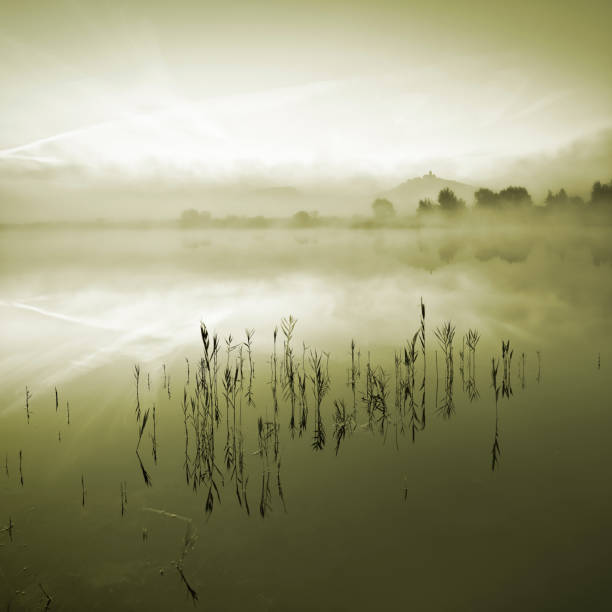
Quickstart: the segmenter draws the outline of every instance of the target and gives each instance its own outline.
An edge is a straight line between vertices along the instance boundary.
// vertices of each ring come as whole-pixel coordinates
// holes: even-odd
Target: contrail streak
[[[44,316],[61,320],[89,327],[116,331],[120,331],[119,327],[102,323],[95,321],[79,318],[48,310],[27,304],[16,302],[8,302],[1,300],[0,305],[35,312]]]

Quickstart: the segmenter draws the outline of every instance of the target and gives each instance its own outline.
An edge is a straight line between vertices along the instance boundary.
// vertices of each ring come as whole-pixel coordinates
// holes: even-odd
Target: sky
[[[273,182],[327,179],[366,174],[394,179],[441,168],[449,178],[482,179],[499,171],[500,165],[534,155],[552,155],[582,139],[592,139],[612,127],[612,53],[609,37],[612,4],[602,1],[459,2],[315,1],[185,2],[43,1],[3,2],[0,8],[0,176],[44,174],[144,179],[230,181],[239,177],[261,175]]]

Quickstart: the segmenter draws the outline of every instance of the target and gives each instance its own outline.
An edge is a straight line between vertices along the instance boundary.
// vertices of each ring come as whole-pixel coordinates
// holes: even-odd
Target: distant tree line
[[[513,209],[527,207],[533,204],[531,196],[525,187],[515,186],[510,186],[498,192],[483,188],[477,190],[474,195],[475,199],[475,206],[479,208],[486,208],[493,209],[508,208]]]
[[[597,206],[606,206],[608,207],[612,205],[612,179],[608,184],[603,184],[599,181],[595,182],[592,189],[591,196],[591,204]]]
[[[586,203],[578,196],[569,196],[562,187],[556,194],[549,190],[544,203],[544,208],[550,210],[565,210],[578,209],[607,210],[612,212],[612,181],[602,184],[599,180],[593,184],[590,201]],[[533,206],[533,200],[527,189],[521,186],[510,186],[497,192],[487,188],[480,188],[474,194],[474,209],[481,210],[499,211],[506,210],[524,210]],[[437,203],[428,198],[419,201],[417,212],[420,214],[438,211],[448,213],[457,213],[466,209],[465,201],[457,197],[451,189],[445,188],[438,193]]]
[[[569,196],[563,187],[556,194],[549,190],[543,206],[534,207],[532,198],[527,189],[521,186],[509,186],[497,192],[487,188],[480,188],[474,194],[474,210],[493,211],[526,210],[535,209],[546,212],[569,211],[606,211],[612,213],[612,180],[607,183],[595,182],[592,187],[590,200],[586,202],[578,196]],[[183,210],[179,222],[183,228],[208,227],[232,227],[255,228],[278,227],[309,228],[325,226],[346,226],[346,218],[319,216],[317,211],[298,211],[291,218],[247,217],[228,216],[223,218],[213,218],[209,212],[192,209]],[[419,215],[439,212],[450,215],[459,214],[467,210],[466,202],[457,196],[451,188],[444,188],[438,194],[436,202],[428,197],[419,201],[417,211]],[[352,226],[369,228],[401,223],[401,218],[397,218],[395,207],[392,202],[385,198],[377,198],[372,204],[372,216],[368,218],[353,217]]]
[[[302,209],[289,218],[277,217],[265,217],[261,215],[253,216],[243,216],[229,215],[222,217],[213,217],[209,211],[200,211],[192,208],[182,211],[178,224],[183,228],[227,228],[262,229],[276,227],[310,228],[337,222],[336,218],[330,217],[320,218],[317,211],[306,212]]]

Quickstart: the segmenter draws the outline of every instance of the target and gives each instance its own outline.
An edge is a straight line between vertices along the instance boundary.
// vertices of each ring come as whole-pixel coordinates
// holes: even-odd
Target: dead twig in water
[[[51,605],[53,601],[53,597],[46,591],[41,583],[38,584],[38,585],[46,599],[43,610],[45,611],[49,610]]]

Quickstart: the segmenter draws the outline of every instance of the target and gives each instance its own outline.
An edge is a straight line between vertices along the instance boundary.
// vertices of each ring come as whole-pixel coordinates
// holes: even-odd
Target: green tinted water
[[[176,258],[189,248],[175,242],[160,270],[124,259],[124,268],[77,260],[41,275],[37,262],[4,264],[4,407],[0,415],[0,526],[11,529],[0,533],[0,603],[12,610],[44,608],[46,600],[40,585],[53,599],[49,609],[192,609],[188,586],[197,593],[199,607],[220,610],[384,609],[399,606],[437,610],[608,609],[612,452],[609,442],[612,419],[608,406],[610,264],[594,265],[580,245],[562,254],[540,251],[520,264],[497,259],[478,263],[466,257],[428,271],[391,262],[402,249],[397,236],[364,239],[383,241],[379,249],[344,235],[354,261],[330,239],[316,238],[335,270],[303,266],[281,277],[259,264],[225,267],[226,281],[213,284],[216,272],[185,270]],[[189,420],[186,452],[183,392],[194,398],[197,363],[203,351],[197,322],[209,312],[220,332],[219,421],[214,425],[217,492],[211,512],[205,509],[211,481],[195,479],[198,464],[193,423]],[[299,316],[293,343],[297,372],[302,372],[303,341],[307,344],[305,373],[310,377],[309,350],[328,351],[330,386],[319,408],[326,437],[323,450],[312,448],[317,414],[311,378],[307,383],[307,424],[291,433],[291,401],[281,381],[282,333],[278,337],[277,411],[273,391],[272,330],[289,311]],[[416,360],[417,430],[412,438],[409,406],[396,405],[394,355],[418,329],[420,293],[426,304],[427,371],[424,426],[421,408],[422,353]],[[221,381],[226,362],[224,338],[233,329],[235,345],[243,341],[250,311],[256,324],[252,407],[247,400],[248,366],[237,395],[237,423],[228,425]],[[446,368],[433,329],[448,319],[455,323],[452,410],[445,412]],[[387,419],[367,409],[367,355],[373,368],[382,367],[387,375]],[[483,334],[476,350],[476,398],[461,375],[462,336],[473,326]],[[496,382],[502,386],[501,338],[509,339],[514,352],[508,378],[513,390],[496,401],[491,375],[491,358],[501,365]],[[155,405],[155,461],[151,411],[137,452],[139,426],[133,364],[141,363],[139,395],[142,415]],[[338,399],[356,419],[336,450],[334,403]],[[354,397],[349,380],[351,337],[361,353]],[[243,452],[242,472],[226,461],[227,433]],[[258,436],[258,419],[271,434],[263,443]],[[361,262],[372,271],[362,277],[352,269]],[[25,384],[31,392],[29,424],[25,406]],[[295,309],[285,308],[297,286]],[[500,447],[492,470],[495,439]],[[121,244],[136,257],[139,249]],[[229,358],[232,369],[239,349]]]

